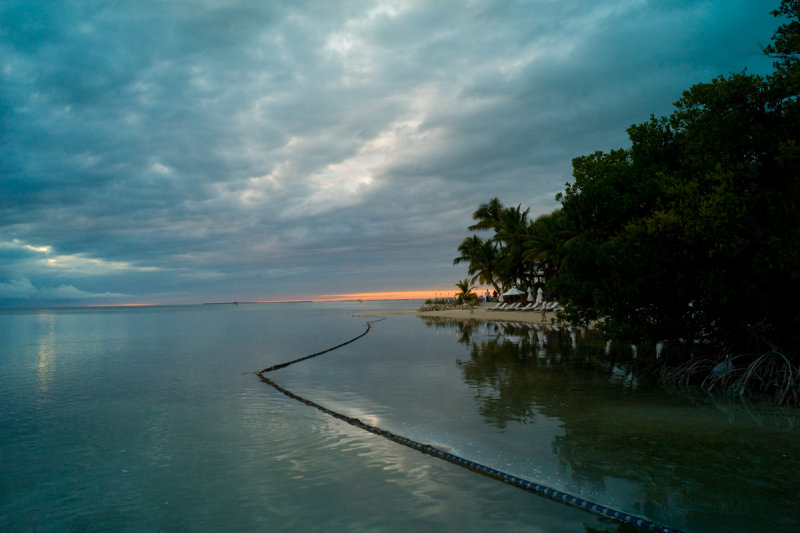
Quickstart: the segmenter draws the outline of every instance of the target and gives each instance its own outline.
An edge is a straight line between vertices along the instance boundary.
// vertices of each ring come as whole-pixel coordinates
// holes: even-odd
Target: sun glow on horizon
[[[407,300],[450,297],[456,293],[456,289],[445,289],[400,290],[394,291],[387,291],[367,292],[336,294],[326,294],[313,298],[314,301],[334,301],[357,300],[398,300],[409,299]]]

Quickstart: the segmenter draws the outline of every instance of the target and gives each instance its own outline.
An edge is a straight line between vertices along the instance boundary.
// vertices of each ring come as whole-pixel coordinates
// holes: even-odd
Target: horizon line
[[[107,302],[101,303],[95,302],[89,303],[75,302],[41,303],[30,305],[0,306],[0,309],[56,309],[63,308],[144,307],[167,306],[183,306],[243,303],[291,303],[314,302],[363,301],[420,300],[451,297],[455,295],[457,291],[453,288],[441,289],[432,288],[389,291],[375,291],[344,293],[321,294],[309,297],[270,298],[266,299],[218,300],[203,302],[188,303],[168,302],[127,302],[115,303]]]

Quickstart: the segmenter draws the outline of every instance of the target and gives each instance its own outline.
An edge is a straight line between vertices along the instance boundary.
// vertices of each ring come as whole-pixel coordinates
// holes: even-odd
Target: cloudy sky
[[[769,13],[779,1],[744,0],[314,1],[213,0],[108,2],[11,0],[0,6],[0,306],[147,303],[323,298],[331,295],[400,290],[448,291],[467,269],[451,264],[476,206],[496,196],[506,205],[523,204],[534,216],[554,209],[554,196],[571,177],[571,157],[627,146],[626,127],[668,113],[683,89],[723,73],[770,71],[771,61],[760,53],[778,23]]]

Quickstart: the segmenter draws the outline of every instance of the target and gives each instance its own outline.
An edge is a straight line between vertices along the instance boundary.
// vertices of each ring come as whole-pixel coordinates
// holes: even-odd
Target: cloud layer
[[[70,302],[191,302],[314,297],[320,294],[450,287],[465,269],[451,264],[475,206],[497,195],[506,204],[522,203],[538,215],[555,207],[553,197],[570,178],[572,156],[626,146],[626,126],[667,112],[685,87],[733,71],[766,72],[771,64],[758,47],[768,41],[777,23],[759,0],[652,2],[641,0],[480,1],[200,2],[55,3],[30,1],[0,5],[0,305],[41,305]]]

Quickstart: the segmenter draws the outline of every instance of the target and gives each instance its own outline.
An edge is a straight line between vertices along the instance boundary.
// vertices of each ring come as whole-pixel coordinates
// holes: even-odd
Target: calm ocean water
[[[420,302],[370,302],[224,305],[176,307],[0,311],[0,531],[630,531],[617,524],[499,483],[362,431],[290,399],[260,381],[254,371],[336,345],[363,332],[371,311],[416,307]],[[797,531],[800,524],[800,419],[792,412],[671,395],[634,377],[623,364],[599,363],[593,354],[603,343],[584,331],[541,331],[515,325],[460,324],[390,314],[363,338],[336,351],[276,372],[270,376],[282,385],[321,404],[410,438],[437,445],[471,459],[685,531]]]

